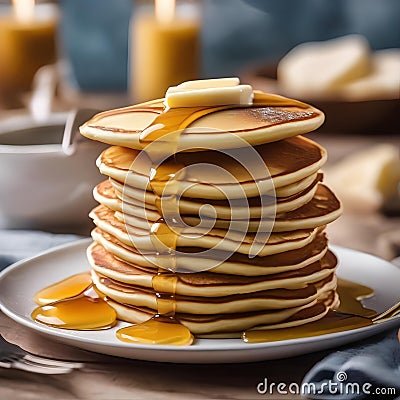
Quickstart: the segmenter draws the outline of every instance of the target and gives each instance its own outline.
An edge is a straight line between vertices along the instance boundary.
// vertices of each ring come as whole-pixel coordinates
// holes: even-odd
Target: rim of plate
[[[213,352],[235,351],[236,352],[247,351],[251,349],[270,347],[282,347],[318,341],[325,341],[340,337],[372,330],[382,331],[384,326],[387,328],[391,327],[395,322],[400,321],[400,315],[392,320],[375,325],[344,331],[302,338],[290,339],[272,342],[254,343],[247,343],[238,338],[216,339],[199,338],[199,341],[225,341],[225,345],[221,346],[208,346],[203,343],[195,344],[188,346],[149,345],[145,344],[126,343],[119,341],[111,342],[93,338],[80,337],[75,334],[76,330],[67,330],[49,327],[45,325],[39,324],[32,320],[13,311],[4,305],[0,293],[0,310],[5,314],[18,323],[41,333],[47,334],[51,336],[56,336],[78,342],[84,342],[108,347],[131,348],[137,348],[143,350],[178,352],[200,352],[204,351]],[[19,261],[11,265],[0,272],[0,285],[5,278],[16,270],[20,269],[30,262],[51,256],[55,256],[60,252],[70,249],[86,246],[93,242],[91,238],[79,239],[79,240],[56,246],[41,252],[34,256]],[[395,266],[388,261],[375,256],[371,254],[335,245],[330,245],[330,249],[339,253],[344,250],[374,258],[389,265]],[[85,332],[96,332],[94,331],[82,331]]]

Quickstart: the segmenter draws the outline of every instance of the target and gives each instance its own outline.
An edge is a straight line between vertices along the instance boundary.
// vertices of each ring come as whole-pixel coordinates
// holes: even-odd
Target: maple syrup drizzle
[[[184,175],[184,166],[173,161],[169,160],[157,166],[152,168],[150,178],[150,188],[155,195],[155,205],[161,217],[159,220],[152,224],[150,236],[156,255],[155,260],[157,266],[164,270],[176,271],[176,259],[175,254],[178,238],[183,226],[179,211],[179,203],[177,194],[179,189],[179,183]]]
[[[371,288],[346,280],[338,278],[338,285],[337,290],[340,300],[340,306],[335,310],[330,311],[323,317],[316,321],[293,327],[276,329],[258,328],[257,327],[246,330],[242,335],[242,340],[249,343],[268,342],[316,336],[359,328],[368,326],[373,324],[372,317],[376,315],[376,312],[363,306],[361,300],[372,296],[374,292]]]
[[[46,291],[52,289],[52,296],[58,298],[54,302],[37,307],[30,316],[36,321],[53,327],[65,329],[84,330],[98,330],[112,328],[116,323],[117,316],[115,310],[107,304],[103,295],[91,284],[80,294],[70,297],[63,297],[67,293],[61,284],[63,281],[57,283],[51,287],[46,288]],[[80,274],[82,279],[82,284],[86,283],[86,274]]]
[[[378,315],[376,311],[363,306],[361,300],[372,297],[374,295],[374,291],[370,288],[366,286],[349,281],[342,278],[338,278],[337,292],[339,296],[340,300],[340,305],[334,310],[340,313],[359,316],[368,318],[372,318]]]
[[[302,338],[309,337],[318,336],[336,332],[340,332],[368,326],[373,324],[372,320],[362,317],[354,315],[343,314],[336,311],[329,311],[324,317],[316,321],[308,323],[295,327],[275,329],[259,329],[253,328],[245,331],[242,335],[242,340],[248,343],[252,343],[269,342]]]
[[[309,108],[309,105],[299,101],[279,96],[261,92],[254,91],[254,95],[253,104],[243,106],[235,104],[230,105],[214,106],[180,107],[181,108],[164,109],[154,120],[140,135],[139,141],[144,145],[151,144],[174,133],[172,139],[168,139],[168,147],[165,152],[170,155],[175,154],[177,151],[180,134],[194,122],[202,117],[212,113],[225,110],[238,108],[267,107],[281,106],[305,108]]]
[[[140,324],[126,327],[118,330],[116,334],[120,341],[146,344],[171,345],[179,346],[184,345],[190,345],[193,341],[193,336],[189,329],[176,320],[175,315],[176,308],[175,295],[178,278],[176,274],[176,250],[177,242],[182,226],[179,225],[179,207],[177,195],[179,186],[179,181],[183,176],[183,166],[168,158],[177,152],[180,124],[173,109],[159,115],[150,127],[145,130],[141,138],[142,144],[150,144],[145,150],[153,164],[150,175],[149,185],[156,198],[155,204],[161,218],[153,224],[151,228],[150,237],[156,257],[155,262],[158,267],[158,272],[152,279],[152,286],[156,296],[157,312],[152,318]],[[158,138],[162,138],[164,142],[157,141]],[[175,126],[171,131],[171,125]]]
[[[181,133],[192,123],[205,115],[219,111],[241,107],[237,105],[227,105],[214,107],[187,107],[167,109],[158,115],[148,128],[144,130],[140,136],[140,141],[153,164],[150,176],[150,188],[156,196],[155,204],[162,217],[152,225],[150,236],[156,255],[156,263],[159,268],[157,275],[152,279],[152,285],[156,294],[157,304],[157,314],[149,320],[141,324],[121,329],[117,332],[117,336],[120,340],[144,343],[181,345],[193,342],[193,337],[189,330],[178,322],[175,318],[175,295],[177,279],[175,272],[176,268],[176,247],[179,235],[182,229],[182,223],[179,213],[178,195],[179,183],[184,177],[184,166],[179,164],[172,158],[178,151],[178,146]],[[277,96],[260,93],[255,93],[255,106],[265,105],[270,106],[281,105],[307,107],[304,103],[293,101]]]
[[[189,107],[163,110],[155,119],[140,135],[140,141],[143,145],[153,164],[150,180],[150,188],[156,196],[156,206],[162,216],[151,228],[151,238],[156,254],[165,256],[156,258],[159,269],[151,282],[157,298],[157,313],[150,319],[140,324],[126,327],[118,330],[116,335],[121,340],[127,342],[176,345],[190,345],[193,341],[193,336],[189,330],[175,319],[176,302],[175,295],[177,282],[175,253],[179,231],[179,208],[177,196],[179,184],[184,175],[179,172],[183,166],[176,163],[175,160],[159,163],[159,161],[175,155],[178,151],[179,138],[184,129],[199,118],[214,112],[241,107],[236,105],[213,107]],[[116,312],[106,303],[105,298],[93,285],[87,287],[87,274],[81,274],[82,282],[65,280],[42,290],[35,297],[41,306],[33,311],[32,318],[47,325],[67,329],[105,329],[114,326],[116,321]],[[255,91],[253,105],[245,107],[276,106],[293,106],[307,109],[309,106],[301,102]],[[336,330],[343,330],[349,326],[358,326],[356,321],[350,322],[351,318],[362,318],[356,316],[339,317],[339,313],[335,313],[333,326],[339,321],[347,321]],[[251,341],[252,334],[263,335],[264,331],[249,330],[244,333],[244,340]],[[143,110],[161,107],[157,104],[150,103],[133,108]],[[276,330],[278,340],[282,340],[281,330]],[[343,296],[351,295],[351,291],[346,289]],[[58,300],[45,304],[54,298]],[[82,287],[84,291],[76,295]],[[361,319],[373,323],[365,317]],[[293,333],[298,328],[290,328]],[[273,339],[265,337],[262,341]],[[350,309],[355,309],[353,303]]]
[[[169,158],[177,153],[180,136],[185,129],[196,120],[209,114],[224,110],[243,107],[239,105],[226,105],[222,106],[206,106],[171,108],[164,109],[140,135],[140,143],[145,146],[145,150],[153,163],[150,179],[150,188],[156,196],[155,204],[162,218],[155,223],[151,231],[152,240],[157,254],[161,254],[159,243],[168,248],[166,252],[171,255],[175,250],[180,228],[178,221],[182,222],[179,217],[179,207],[177,197],[180,182],[184,177],[184,165],[178,164],[175,159]],[[264,106],[296,106],[302,108],[309,108],[307,104],[298,101],[256,91],[254,95],[253,106],[257,107]],[[160,268],[172,270],[170,266],[165,267],[161,263]],[[165,262],[165,256],[163,260],[159,259],[160,262]],[[151,108],[151,103],[147,106]]]

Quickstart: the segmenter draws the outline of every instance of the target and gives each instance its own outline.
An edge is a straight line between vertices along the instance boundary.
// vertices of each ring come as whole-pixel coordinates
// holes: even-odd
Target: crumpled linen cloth
[[[71,234],[54,234],[40,231],[20,230],[0,230],[0,271],[9,265],[25,258],[33,256],[43,251],[59,245],[74,241],[83,238],[83,236]]]
[[[373,337],[366,343],[357,347],[353,347],[340,351],[331,354],[316,364],[305,376],[302,383],[306,390],[304,394],[307,398],[328,400],[333,399],[367,399],[371,398],[386,399],[400,399],[400,331],[396,329]],[[307,392],[310,386],[312,393]]]
[[[383,399],[393,399],[400,400],[400,329],[395,329],[375,336],[357,347],[352,344],[347,349],[335,352],[315,364],[303,379],[302,385],[306,388],[305,397],[312,399],[321,399],[325,400],[334,399],[359,400],[372,398]],[[391,262],[400,267],[400,257]],[[334,384],[330,390],[329,385],[330,381]],[[311,387],[312,393],[307,389]],[[382,394],[384,388],[386,393]],[[356,384],[353,389],[352,384]]]

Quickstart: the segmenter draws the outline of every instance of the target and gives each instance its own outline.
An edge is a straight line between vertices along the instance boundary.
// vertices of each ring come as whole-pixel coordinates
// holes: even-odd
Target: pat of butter
[[[251,85],[241,85],[238,78],[223,78],[219,79],[215,79],[191,81],[185,82],[177,86],[169,88],[166,93],[165,102],[167,107],[172,108],[202,106],[239,105],[251,105],[253,101],[253,91]]]
[[[198,89],[213,88],[224,87],[239,86],[240,82],[239,78],[235,77],[230,77],[228,78],[205,79],[203,80],[193,80],[184,82],[174,87],[171,87],[167,90],[172,92],[179,91],[183,89]]]

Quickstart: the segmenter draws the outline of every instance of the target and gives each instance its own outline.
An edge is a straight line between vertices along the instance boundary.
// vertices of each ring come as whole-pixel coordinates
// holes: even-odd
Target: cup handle
[[[81,109],[76,109],[71,111],[68,116],[65,125],[62,143],[62,150],[66,155],[70,155],[74,153],[78,144],[87,139],[79,133],[79,127],[89,119],[99,112],[100,110],[96,109],[86,108]]]

